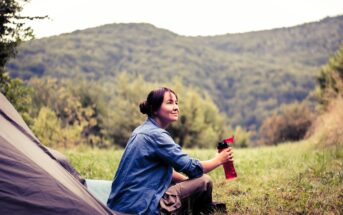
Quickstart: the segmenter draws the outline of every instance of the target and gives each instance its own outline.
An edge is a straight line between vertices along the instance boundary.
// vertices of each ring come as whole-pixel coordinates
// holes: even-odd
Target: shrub
[[[336,97],[343,96],[343,44],[342,42],[340,49],[329,59],[327,64],[321,68],[320,73],[318,79],[318,85],[316,91],[319,103],[323,105],[324,107],[329,104],[331,100],[335,99]]]
[[[283,107],[280,112],[273,115],[265,120],[262,125],[260,130],[260,134],[261,142],[268,145],[274,144],[275,145],[281,142],[290,141],[297,141],[303,139],[312,123],[314,117],[310,110],[308,106],[304,103],[300,104],[295,103]]]
[[[78,144],[82,142],[80,134],[82,129],[82,126],[76,124],[74,125],[68,126],[68,128],[62,128],[61,121],[57,116],[55,112],[47,107],[42,107],[40,110],[38,115],[31,127],[33,131],[41,143],[49,147],[56,148],[68,148],[73,147]]]
[[[319,145],[324,147],[337,146],[343,147],[343,127],[342,129],[343,121],[343,99],[341,96],[330,102],[325,110],[314,122],[311,128],[307,134],[308,137],[314,138]]]

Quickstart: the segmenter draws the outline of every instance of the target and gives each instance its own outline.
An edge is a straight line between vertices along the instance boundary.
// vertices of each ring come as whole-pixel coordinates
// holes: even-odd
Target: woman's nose
[[[174,106],[174,110],[179,110],[179,107],[176,103]]]

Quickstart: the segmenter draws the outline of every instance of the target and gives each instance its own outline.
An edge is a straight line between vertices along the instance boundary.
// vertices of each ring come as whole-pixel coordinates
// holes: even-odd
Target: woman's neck
[[[158,117],[153,117],[153,118],[156,122],[161,128],[166,129],[168,127],[170,123],[167,123],[162,120]]]

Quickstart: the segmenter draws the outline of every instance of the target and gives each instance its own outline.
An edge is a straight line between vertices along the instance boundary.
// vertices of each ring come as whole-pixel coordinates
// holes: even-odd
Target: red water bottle
[[[225,173],[226,179],[233,179],[237,177],[237,176],[233,163],[233,161],[228,161],[224,163],[223,162],[223,166]],[[225,138],[222,142],[218,143],[217,148],[219,153],[224,149],[232,146],[229,145],[234,143],[234,136],[231,137],[226,139]]]

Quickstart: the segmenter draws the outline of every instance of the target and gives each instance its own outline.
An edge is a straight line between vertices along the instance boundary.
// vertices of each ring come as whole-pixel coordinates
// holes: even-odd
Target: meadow
[[[276,146],[242,149],[235,149],[234,153],[235,165],[238,176],[235,180],[225,181],[223,168],[219,168],[209,173],[214,183],[213,196],[214,200],[226,203],[229,214],[343,214],[343,148],[338,146],[327,148],[321,147],[312,141],[308,140],[297,143],[287,143]],[[83,177],[90,179],[101,179],[112,180],[120,160],[123,150],[117,149],[107,150],[84,148],[64,151],[74,167],[80,172]],[[212,158],[216,151],[211,149],[184,150],[193,157],[203,160]]]

